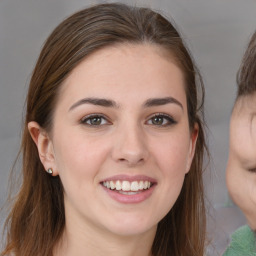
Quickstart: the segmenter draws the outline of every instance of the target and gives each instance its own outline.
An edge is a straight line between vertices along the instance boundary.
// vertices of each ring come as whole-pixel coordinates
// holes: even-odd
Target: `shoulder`
[[[231,242],[230,244],[223,255],[224,256],[256,256],[256,245],[255,234],[247,225],[239,228],[232,234],[231,238]]]

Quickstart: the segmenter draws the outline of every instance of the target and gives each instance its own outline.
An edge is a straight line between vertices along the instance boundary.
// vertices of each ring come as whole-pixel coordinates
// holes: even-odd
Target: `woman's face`
[[[242,96],[236,103],[231,117],[230,128],[230,148],[229,159],[227,169],[227,183],[230,194],[235,203],[241,208],[247,218],[248,222],[252,229],[256,230],[256,113],[256,93],[248,96]]]
[[[48,147],[51,157],[51,166],[55,173],[59,175],[64,187],[64,198],[67,226],[97,229],[101,232],[109,232],[120,235],[133,235],[155,230],[158,222],[170,211],[180,193],[185,175],[189,171],[194,152],[195,143],[197,136],[197,127],[192,133],[189,128],[186,99],[183,76],[181,71],[166,52],[157,46],[146,45],[120,45],[99,50],[88,57],[74,69],[62,86],[54,114],[53,127]]]

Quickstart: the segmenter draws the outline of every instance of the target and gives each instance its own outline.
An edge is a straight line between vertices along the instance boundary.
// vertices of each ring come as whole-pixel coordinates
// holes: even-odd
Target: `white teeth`
[[[116,190],[121,190],[122,188],[122,183],[118,180],[115,185],[116,185]]]
[[[104,184],[103,185],[108,188],[110,188],[110,182],[106,181],[102,183]]]
[[[139,189],[142,190],[144,189],[144,183],[145,182],[141,181],[139,183]]]
[[[139,189],[139,183],[137,181],[133,181],[131,184],[131,186],[130,190],[133,191],[138,191]]]
[[[144,189],[147,189],[148,187],[148,181],[145,181],[144,184]]]
[[[129,181],[123,181],[122,184],[122,190],[125,191],[130,191],[131,186]]]
[[[149,189],[151,186],[151,182],[147,181],[131,181],[133,182],[126,181],[122,181],[116,180],[118,181],[105,181],[103,182],[103,186],[107,188],[112,190],[116,190],[123,194],[133,194],[138,191],[143,190]],[[124,192],[126,193],[123,193]]]
[[[110,181],[110,187],[111,189],[115,189],[115,183],[112,181]]]

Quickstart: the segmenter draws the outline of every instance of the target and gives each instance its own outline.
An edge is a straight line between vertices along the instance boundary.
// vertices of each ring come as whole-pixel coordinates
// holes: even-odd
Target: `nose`
[[[136,125],[131,126],[123,125],[125,126],[119,128],[115,135],[114,140],[114,144],[112,152],[112,158],[117,162],[121,162],[125,164],[130,167],[135,166],[139,164],[141,164],[147,160],[149,154],[147,145],[146,144],[146,137],[143,131],[143,128]]]

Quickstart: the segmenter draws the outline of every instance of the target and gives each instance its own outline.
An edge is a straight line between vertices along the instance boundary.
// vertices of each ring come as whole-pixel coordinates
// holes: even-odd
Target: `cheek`
[[[78,182],[83,180],[82,177],[87,176],[91,176],[92,178],[96,176],[100,166],[106,157],[107,153],[107,149],[106,144],[99,140],[91,139],[86,136],[82,136],[78,133],[68,136],[60,136],[55,142],[56,147],[55,148],[56,163],[60,177],[67,176],[78,177]]]
[[[154,152],[154,153],[158,166],[161,166],[162,171],[163,171],[168,175],[176,174],[177,176],[182,175],[184,175],[186,170],[190,147],[189,146],[189,138],[185,139],[184,136],[177,135],[164,140],[159,143],[155,143]]]
[[[256,176],[254,177],[253,178],[252,173],[250,173],[246,170],[241,168],[237,165],[235,164],[231,164],[229,159],[229,161],[227,169],[227,185],[230,195],[232,199],[239,208],[243,211],[245,215],[250,214],[251,216],[251,212],[255,212],[256,206]]]
[[[253,205],[253,209],[255,220],[256,218],[256,185],[255,176],[254,178],[254,182],[251,189],[251,196],[250,194],[251,201]]]
[[[154,155],[157,162],[156,164],[160,170],[160,174],[162,177],[160,186],[161,190],[158,200],[159,208],[165,206],[165,214],[171,209],[178,197],[180,193],[181,189],[183,185],[186,172],[189,152],[189,139],[185,140],[184,136],[180,137],[178,135],[176,136],[164,141],[160,144],[155,143],[155,148]]]
[[[243,197],[241,197],[239,201],[237,199],[237,204],[241,209],[246,217],[250,227],[254,229],[256,228],[256,186],[255,182],[249,181],[251,182],[247,182],[248,186],[242,191],[243,195]]]
[[[256,173],[248,173],[247,182],[247,184],[248,198],[249,199],[255,216],[256,216]]]
[[[158,202],[159,204],[158,209],[162,209],[163,214],[163,218],[171,209],[176,201],[179,195],[183,185],[186,172],[187,148],[183,146],[179,146],[171,143],[160,149],[155,153],[157,161],[157,164],[161,173],[160,174],[162,177],[161,182],[159,185],[161,188],[160,194],[158,198]]]
[[[240,159],[246,162],[251,161],[253,160],[255,163],[256,155],[256,141],[252,132],[253,131],[252,127],[248,121],[243,119],[239,120],[236,120],[236,122],[231,122],[230,133],[230,151],[235,153],[236,157]]]
[[[226,181],[228,190],[231,197],[234,202],[239,205],[240,201],[242,200],[244,187],[243,178],[241,181],[240,176],[241,169],[240,171],[236,163],[234,163],[232,157],[230,157],[228,163],[226,173]]]

